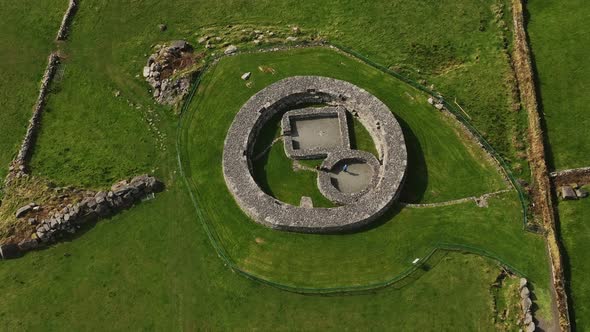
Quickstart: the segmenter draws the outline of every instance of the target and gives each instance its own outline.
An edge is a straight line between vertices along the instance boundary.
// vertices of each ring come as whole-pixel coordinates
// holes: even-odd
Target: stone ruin
[[[191,79],[191,73],[187,73],[183,74],[182,71],[190,67],[194,64],[195,60],[193,53],[193,48],[188,42],[181,40],[172,42],[169,46],[156,46],[157,51],[148,58],[147,64],[143,69],[143,76],[152,88],[153,96],[158,103],[168,105],[173,105],[179,102],[188,93]]]
[[[79,197],[78,203],[70,204],[62,208],[49,211],[43,220],[29,219],[30,224],[35,227],[30,237],[24,239],[17,243],[7,243],[0,246],[0,258],[6,259],[18,257],[25,252],[42,247],[54,242],[68,234],[73,234],[84,225],[113,215],[132,206],[139,201],[165,189],[163,183],[150,175],[139,175],[128,181],[124,180],[114,184],[109,191],[85,192],[85,196]],[[40,206],[33,202],[22,207],[16,211],[17,218],[26,217],[29,212],[39,210]]]
[[[404,180],[407,164],[407,151],[401,127],[387,106],[368,92],[348,82],[325,77],[311,76],[298,76],[284,79],[267,87],[249,99],[236,116],[226,136],[223,155],[223,173],[227,187],[242,210],[255,221],[265,226],[280,230],[313,233],[330,233],[358,229],[379,217],[390,207],[398,196]],[[347,149],[345,141],[337,150],[308,151],[309,153],[327,155],[321,167],[333,167],[344,160],[353,159],[368,164],[373,172],[368,189],[358,194],[336,193],[330,180],[323,175],[318,176],[318,187],[330,199],[343,205],[330,208],[315,208],[308,198],[302,198],[300,206],[294,206],[278,200],[263,191],[253,177],[253,150],[259,132],[272,116],[311,105],[326,105],[327,112],[337,114],[340,107],[359,119],[374,141],[378,158],[369,153]],[[323,110],[303,109],[299,116],[315,116]],[[297,155],[301,160],[306,155]],[[283,118],[287,123],[292,120]]]

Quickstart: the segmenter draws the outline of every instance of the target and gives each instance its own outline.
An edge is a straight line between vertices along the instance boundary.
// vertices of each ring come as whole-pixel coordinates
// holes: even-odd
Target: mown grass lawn
[[[540,96],[543,112],[547,127],[551,166],[556,169],[565,169],[590,166],[590,136],[581,133],[590,126],[590,118],[587,113],[590,102],[590,95],[586,92],[590,86],[590,68],[587,57],[590,43],[590,30],[587,23],[590,12],[587,1],[575,0],[565,2],[533,0],[527,4],[531,18],[528,27],[540,88]]]
[[[309,235],[274,231],[252,222],[242,213],[225,187],[221,169],[205,165],[220,164],[225,134],[239,108],[252,94],[271,83],[287,76],[298,75],[324,75],[346,80],[368,90],[388,105],[404,128],[410,157],[408,177],[405,196],[420,197],[419,202],[442,198],[451,199],[496,190],[504,185],[497,172],[468,141],[462,141],[458,133],[453,130],[451,121],[427,105],[425,96],[393,78],[346,56],[324,48],[314,48],[284,52],[242,55],[223,59],[205,75],[186,117],[181,140],[181,156],[206,222],[212,226],[226,252],[241,269],[265,279],[289,285],[308,287],[333,287],[383,282],[392,278],[410,266],[414,257],[423,257],[439,242],[466,244],[494,252],[541,283],[547,285],[548,277],[543,238],[523,231],[521,213],[515,192],[491,199],[489,208],[481,209],[470,203],[441,208],[419,209],[396,207],[386,214],[377,227],[359,233],[343,235]],[[538,289],[541,307],[545,307],[549,299],[547,286],[540,285]],[[252,71],[251,89],[240,78],[242,72]],[[258,66],[273,67],[275,74],[257,72]],[[415,173],[417,156],[421,157],[422,173]],[[426,178],[424,188],[418,185]]]

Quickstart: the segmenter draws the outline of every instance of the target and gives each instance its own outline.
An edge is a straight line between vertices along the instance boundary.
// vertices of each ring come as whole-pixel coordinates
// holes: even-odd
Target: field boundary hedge
[[[474,254],[494,260],[505,269],[519,276],[526,277],[524,273],[501,258],[496,254],[483,249],[470,246],[452,243],[435,243],[430,251],[415,264],[413,264],[400,273],[385,281],[370,284],[335,287],[303,287],[275,282],[241,269],[229,255],[221,243],[216,232],[205,217],[200,207],[198,186],[187,176],[185,164],[188,160],[186,155],[187,151],[183,144],[185,124],[190,123],[190,119],[198,110],[188,112],[189,106],[200,85],[203,74],[209,71],[211,64],[215,64],[218,59],[203,66],[202,70],[197,73],[192,83],[192,87],[181,108],[181,113],[177,128],[176,146],[178,163],[181,177],[187,188],[198,218],[218,256],[231,270],[244,277],[260,283],[294,293],[323,295],[336,294],[355,294],[392,286],[412,275],[428,269],[428,263],[436,253],[445,253],[453,251]],[[439,95],[417,83],[390,70],[372,61],[349,49],[339,46],[329,44],[326,46],[336,48],[352,56],[364,61],[368,64],[407,83],[420,90],[440,100],[448,109],[465,122],[468,128],[472,128],[477,133],[476,137],[482,138],[483,147],[487,146],[494,155],[498,155],[495,151],[470,123],[465,120],[455,108],[442,99]],[[523,195],[518,185],[500,157],[501,164],[509,175],[512,184],[519,193],[519,198],[523,207],[524,226],[526,226],[526,208]]]

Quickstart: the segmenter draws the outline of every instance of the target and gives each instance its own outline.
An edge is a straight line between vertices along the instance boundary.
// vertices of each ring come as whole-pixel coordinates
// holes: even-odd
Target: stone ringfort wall
[[[297,76],[282,80],[264,89],[249,99],[236,116],[226,136],[223,157],[223,171],[226,183],[233,196],[244,212],[255,221],[272,228],[289,231],[316,233],[336,232],[359,228],[373,221],[389,208],[397,197],[404,180],[407,163],[407,152],[401,128],[386,105],[365,90],[347,82],[330,78],[313,76]],[[264,192],[253,179],[252,154],[257,135],[266,122],[275,114],[311,104],[325,104],[344,107],[349,111],[357,115],[373,139],[379,155],[379,171],[375,180],[376,184],[373,188],[350,204],[331,208],[314,208],[295,206],[280,201]]]

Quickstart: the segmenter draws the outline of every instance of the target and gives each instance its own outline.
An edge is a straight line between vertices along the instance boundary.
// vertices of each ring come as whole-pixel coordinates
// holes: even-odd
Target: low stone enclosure
[[[32,230],[29,237],[21,240],[17,243],[7,243],[0,245],[0,258],[5,259],[15,258],[28,251],[43,247],[54,242],[68,234],[74,234],[82,225],[111,216],[122,210],[129,208],[139,201],[165,189],[163,183],[154,177],[147,175],[141,175],[133,178],[129,181],[125,180],[115,183],[109,191],[101,191],[95,192],[87,191],[77,199],[77,202],[49,211],[43,211],[43,207],[31,202],[16,211],[16,218],[28,218]],[[39,214],[43,218],[37,218]]]
[[[229,190],[240,207],[253,220],[268,227],[281,230],[311,233],[328,233],[358,229],[376,219],[386,211],[398,196],[405,177],[407,162],[407,152],[401,127],[387,106],[368,92],[348,82],[325,77],[311,76],[297,76],[284,79],[269,86],[250,98],[237,114],[226,136],[223,157],[223,174]],[[280,201],[264,192],[253,178],[253,151],[257,136],[269,119],[278,114],[285,113],[287,119],[283,118],[283,131],[291,132],[290,123],[299,116],[306,118],[328,117],[337,120],[340,128],[344,128],[341,121],[344,110],[356,116],[371,136],[378,153],[378,158],[367,152],[351,150],[347,133],[340,132],[340,136],[345,137],[340,145],[327,149],[308,150],[309,155],[297,154],[297,150],[288,150],[301,159],[322,156],[326,157],[319,170],[318,186],[323,194],[334,202],[344,205],[329,208],[314,208],[308,199],[302,199],[302,206],[294,206]],[[370,174],[366,189],[354,192],[341,191],[334,178],[342,163],[367,165]],[[328,105],[316,110],[309,108],[299,109],[311,105]]]

